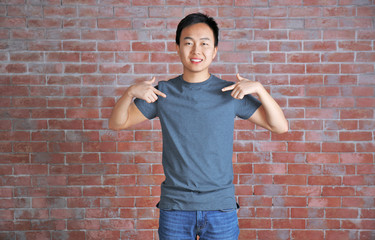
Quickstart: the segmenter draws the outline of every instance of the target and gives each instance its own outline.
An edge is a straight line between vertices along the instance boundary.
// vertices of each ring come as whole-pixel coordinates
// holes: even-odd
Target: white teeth
[[[201,62],[203,60],[199,59],[191,59],[192,62]]]

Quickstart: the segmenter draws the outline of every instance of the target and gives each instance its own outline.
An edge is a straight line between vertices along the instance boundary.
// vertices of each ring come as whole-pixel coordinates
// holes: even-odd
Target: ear
[[[177,53],[179,57],[180,55],[180,46],[177,44],[175,44],[176,49],[176,53]]]
[[[214,52],[212,60],[215,58],[218,50],[218,49],[217,45],[214,49]]]

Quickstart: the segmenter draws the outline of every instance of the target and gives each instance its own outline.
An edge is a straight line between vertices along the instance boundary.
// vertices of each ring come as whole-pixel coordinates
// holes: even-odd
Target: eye
[[[193,44],[190,42],[186,42],[185,45],[190,46]]]

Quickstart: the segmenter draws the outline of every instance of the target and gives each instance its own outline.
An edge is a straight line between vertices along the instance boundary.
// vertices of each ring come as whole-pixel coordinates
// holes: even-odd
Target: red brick
[[[140,198],[136,198],[136,206],[139,207],[155,207],[158,202],[160,201],[160,197],[144,197]]]
[[[326,239],[328,240],[345,239],[351,240],[352,239],[357,239],[357,233],[351,230],[327,230],[326,233]],[[361,237],[360,239],[362,239]]]
[[[56,28],[61,26],[61,19],[51,18],[44,18],[42,19],[29,19],[28,22],[28,27],[37,28]]]
[[[114,164],[103,164],[99,165],[91,165],[84,168],[84,174],[116,174],[117,172],[117,166]]]
[[[83,190],[83,196],[116,196],[116,189],[113,187],[85,187]]]
[[[287,38],[287,33],[286,31],[278,30],[255,30],[254,33],[254,39],[257,40],[286,40]]]
[[[322,194],[322,196],[354,196],[356,191],[355,192],[355,188],[351,187],[323,187]]]
[[[65,64],[65,68],[64,72],[67,73],[93,73],[97,72],[97,65],[93,64]]]
[[[336,51],[336,43],[331,41],[317,42],[319,41],[306,41],[304,44],[304,50],[307,51]]]
[[[165,179],[166,178],[162,175],[142,175],[137,178],[137,184],[142,185],[157,185],[157,186],[161,184]]]
[[[327,142],[322,144],[322,151],[325,152],[354,152],[355,146],[353,143],[329,143]]]
[[[44,16],[49,17],[76,17],[76,9],[72,7],[51,7],[48,6],[44,7]]]
[[[66,206],[66,200],[61,198],[57,198],[45,197],[43,198],[33,198],[32,207],[35,208],[62,208]]]
[[[84,215],[88,218],[117,218],[119,215],[118,211],[120,210],[116,208],[92,208],[86,210],[86,215]],[[123,209],[121,210],[126,210],[124,209]]]
[[[340,207],[341,205],[341,200],[340,198],[328,197],[330,198],[325,198],[319,197],[321,198],[309,198],[308,201],[308,207],[321,207],[319,208],[328,207]]]
[[[305,73],[305,66],[300,64],[274,64],[272,70],[272,72],[278,74],[276,73],[289,74],[301,74]]]
[[[24,64],[19,63],[16,63],[12,64],[0,64],[0,73],[25,73],[27,70],[26,65]]]
[[[80,165],[53,165],[49,167],[49,170],[50,174],[56,175],[57,174],[67,175],[72,174],[82,174],[82,166]]]
[[[118,149],[116,150],[124,152],[128,151],[141,152],[150,151],[151,149],[151,143],[149,142],[119,142],[118,145]]]
[[[101,184],[101,180],[100,176],[86,176],[83,175],[79,176],[68,176],[67,179],[67,184],[70,185],[99,185]]]
[[[259,229],[270,228],[271,226],[271,220],[269,219],[239,219],[239,224],[240,228],[254,228]]]
[[[361,99],[357,99],[357,106],[360,107],[373,108],[375,105],[373,99],[374,98],[359,98]]]
[[[101,229],[113,229],[124,230],[133,229],[135,228],[135,224],[133,220],[132,220],[112,219],[110,220],[102,220],[101,223]]]
[[[61,188],[62,187],[58,188],[50,188],[49,196],[64,197],[75,197],[82,196],[81,189],[80,187],[71,187],[67,188],[65,187]],[[67,183],[63,184],[66,185],[66,184]]]
[[[14,174],[17,175],[47,175],[48,173],[48,169],[47,165],[19,165],[14,167]]]
[[[368,40],[373,39],[374,35],[375,37],[375,32],[371,30],[362,30],[360,31],[359,31],[358,35],[358,39],[363,39]]]
[[[122,207],[120,208],[127,207],[135,207],[135,199],[130,197],[131,198],[104,198],[103,197],[101,206],[105,208],[111,208]]]
[[[289,39],[292,40],[319,40],[320,38],[320,31],[314,30],[291,30],[289,33]]]
[[[11,53],[10,56],[10,60],[18,62],[17,61],[36,62],[41,61],[43,60],[43,56],[42,54],[37,52],[33,53],[25,52],[18,52],[14,53]]]
[[[49,120],[49,125],[50,129],[82,129],[82,121],[80,120]]]
[[[118,170],[119,173],[122,174],[151,174],[151,166],[147,165],[121,165]],[[154,169],[158,165],[152,165]]]
[[[5,17],[0,17],[0,27],[12,28],[13,27],[25,27],[26,25],[26,20],[25,18],[17,17],[11,17],[13,18]]]
[[[320,166],[318,165],[311,165],[297,164],[293,164],[288,167],[288,173],[291,174],[309,174],[307,175],[316,174],[314,175],[323,173],[322,172],[322,170]]]
[[[375,196],[375,187],[368,187],[362,186],[364,187],[358,187],[357,190],[356,195],[359,196]]]
[[[291,236],[292,234],[292,238],[296,239],[313,240],[317,240],[324,239],[324,232],[319,230],[293,230]]]
[[[56,164],[60,164],[64,163],[64,158],[65,158],[64,154],[60,153],[37,153],[35,154],[31,154],[31,163],[43,163]],[[48,135],[43,136],[46,137],[48,137]]]
[[[241,72],[245,74],[255,73],[266,74],[270,73],[270,64],[257,64],[253,65],[245,64],[239,64],[238,67],[239,72]],[[229,54],[227,57],[228,57],[227,61],[229,62],[233,62],[236,60],[229,60],[230,58]]]
[[[100,62],[114,62],[115,60],[114,53],[108,52],[109,53],[101,52],[97,53],[87,52],[83,52],[81,56],[81,62],[89,62],[93,63]]]
[[[135,186],[137,187],[131,186],[126,186],[124,187],[118,187],[117,194],[120,196],[130,196],[128,197],[135,196],[150,196],[150,187],[146,186]]]
[[[68,240],[83,239],[85,238],[85,232],[83,231],[59,231],[57,232],[52,232],[52,239],[64,239]]]
[[[70,230],[80,230],[78,229],[87,230],[96,230],[100,229],[100,221],[98,220],[68,220],[67,223],[67,229]],[[93,231],[89,231],[87,232],[91,232]]]
[[[136,183],[136,177],[134,176],[130,176],[116,175],[114,176],[108,176],[104,177],[103,181],[103,185],[114,185],[118,186],[131,185],[135,185]]]
[[[131,28],[131,22],[130,20],[122,19],[98,19],[98,28],[118,29]]]
[[[22,143],[24,142],[13,143],[13,148],[14,152],[29,152],[27,153],[36,152],[46,152],[47,150],[47,146],[46,142],[28,142]]]
[[[308,163],[339,163],[339,155],[337,154],[316,153],[307,153],[307,157],[306,159]]]
[[[374,72],[374,66],[370,64],[341,64],[341,73],[346,74],[361,74]]]
[[[16,219],[45,219],[49,217],[49,215],[48,210],[42,209],[31,209],[29,210],[16,210],[14,213]]]
[[[7,176],[3,178],[1,182],[3,186],[31,186],[31,179],[30,177],[22,176]]]
[[[234,152],[246,152],[251,151],[253,150],[253,146],[252,142],[244,141],[234,141],[234,148],[233,146]]]
[[[328,40],[336,39],[337,40],[354,40],[355,38],[355,31],[353,30],[325,30],[323,33],[323,39]]]
[[[237,135],[236,140],[268,140],[270,137],[270,133],[268,132],[263,132],[245,131],[237,131],[236,134]]]
[[[280,229],[305,229],[305,220],[299,219],[273,219],[272,222],[273,228]]]
[[[302,46],[301,42],[297,42],[279,41],[274,41],[276,42],[272,42],[268,43],[271,45],[269,47],[270,51],[280,51],[284,52],[293,51],[300,51],[302,50]]]
[[[278,152],[285,151],[287,150],[287,146],[285,143],[281,142],[267,142],[261,143],[263,142],[256,142],[254,146],[254,151],[259,152],[274,152],[274,151]]]
[[[345,229],[374,229],[375,225],[375,220],[363,220],[353,219],[351,220],[343,220],[342,223],[342,228]]]
[[[111,239],[119,239],[120,237],[120,232],[119,230],[115,231],[111,230],[102,230],[98,231],[88,231],[87,234],[86,238],[87,240],[104,239],[106,238]]]
[[[70,51],[94,51],[96,50],[96,46],[95,42],[90,42],[84,41],[86,42],[74,41],[64,41],[63,46],[63,50]]]
[[[300,6],[303,4],[300,1],[292,0],[288,1],[285,2],[283,0],[282,2],[276,1],[271,2],[270,5],[271,6],[273,7],[278,6]]]
[[[305,28],[309,29],[310,28],[314,29],[316,28],[323,29],[338,28],[339,24],[339,23],[338,19],[332,18],[329,19],[325,18],[309,18],[311,19],[306,19],[305,26]]]
[[[340,132],[340,141],[370,141],[372,140],[372,136],[371,132]]]
[[[354,53],[326,53],[322,55],[322,61],[327,62],[353,62],[354,60]]]

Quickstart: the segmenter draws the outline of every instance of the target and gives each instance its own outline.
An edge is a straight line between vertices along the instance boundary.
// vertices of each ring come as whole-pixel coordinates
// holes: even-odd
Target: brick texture
[[[0,239],[75,239],[157,239],[159,187],[164,178],[161,163],[161,140],[160,123],[157,119],[140,124],[127,131],[108,131],[108,118],[115,102],[129,85],[155,76],[158,81],[176,76],[182,70],[174,45],[175,28],[180,19],[188,13],[200,11],[215,17],[221,28],[218,54],[210,71],[223,79],[234,80],[237,72],[252,80],[260,81],[281,105],[289,121],[290,132],[280,135],[272,134],[243,120],[237,119],[235,125],[233,162],[237,199],[241,206],[238,214],[241,231],[240,239],[361,240],[375,239],[375,172],[374,161],[375,143],[374,99],[375,81],[375,0],[369,0],[144,0],[6,0],[0,2]]]

